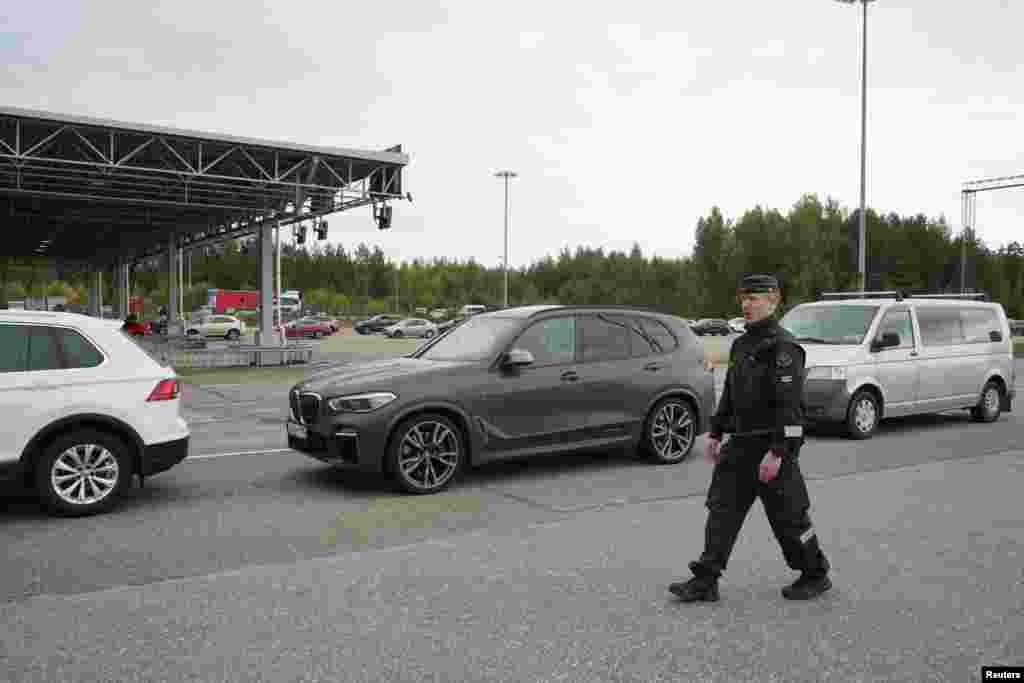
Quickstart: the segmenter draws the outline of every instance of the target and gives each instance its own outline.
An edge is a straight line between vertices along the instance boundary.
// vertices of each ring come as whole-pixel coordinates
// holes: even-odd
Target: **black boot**
[[[672,583],[668,589],[682,601],[686,603],[703,601],[708,602],[717,602],[719,597],[717,576],[697,575],[687,581]]]
[[[827,574],[812,574],[802,573],[800,577],[793,583],[783,588],[782,593],[783,597],[790,600],[809,600],[817,597],[829,590],[832,586],[831,582]]]

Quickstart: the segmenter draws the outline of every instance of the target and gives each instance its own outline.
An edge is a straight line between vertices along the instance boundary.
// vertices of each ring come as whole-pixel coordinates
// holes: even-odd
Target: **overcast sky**
[[[367,207],[330,219],[330,241],[379,243],[390,258],[446,257],[498,266],[503,252],[504,184],[492,174],[505,167],[521,174],[511,182],[510,261],[516,267],[579,244],[627,251],[635,240],[648,255],[679,256],[691,253],[696,222],[716,204],[733,220],[755,204],[785,210],[807,191],[834,197],[852,210],[859,202],[861,8],[829,0],[677,2],[634,0],[627,2],[517,2],[398,0],[381,3],[294,0],[81,2],[9,2],[0,23],[0,100],[8,105],[312,144],[381,149],[400,143],[411,156],[404,181],[415,202],[396,202],[392,231],[377,232]],[[870,5],[868,23],[868,204],[878,210],[946,217],[960,230],[960,186],[964,180],[1024,173],[1024,139],[1021,135],[1020,27],[1024,25],[1024,3],[1007,0],[880,0]],[[1023,188],[978,194],[978,236],[993,247],[1024,237]]]

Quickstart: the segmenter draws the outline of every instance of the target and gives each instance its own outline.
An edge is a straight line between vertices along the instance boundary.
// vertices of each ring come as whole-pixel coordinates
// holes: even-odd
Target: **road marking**
[[[195,460],[216,458],[232,456],[241,456],[267,454],[290,452],[295,452],[291,448],[282,448],[280,449],[268,449],[252,451],[236,452],[216,453],[196,455],[191,455],[187,457],[186,462],[190,460]]]

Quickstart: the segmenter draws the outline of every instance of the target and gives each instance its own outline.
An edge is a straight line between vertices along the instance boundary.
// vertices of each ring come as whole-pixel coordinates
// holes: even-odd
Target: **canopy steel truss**
[[[172,235],[181,248],[252,233],[268,219],[284,225],[370,204],[403,198],[401,170],[409,161],[399,146],[381,152],[308,146],[0,107],[0,225],[6,228],[0,254],[46,256],[61,260],[110,265],[117,260],[137,260],[166,250]]]
[[[962,219],[963,233],[961,242],[960,293],[966,292],[967,238],[969,232],[972,243],[976,237],[975,229],[976,223],[976,196],[978,192],[990,191],[1020,187],[1024,187],[1024,174],[966,181],[962,185],[961,193],[962,205]]]

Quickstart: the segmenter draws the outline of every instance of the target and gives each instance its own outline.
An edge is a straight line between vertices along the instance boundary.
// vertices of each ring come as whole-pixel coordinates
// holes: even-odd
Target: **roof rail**
[[[953,294],[909,294],[907,298],[928,299],[962,299],[988,301],[989,297],[987,293],[983,292],[977,293]]]
[[[901,291],[891,290],[893,291],[860,291],[838,292],[825,292],[821,294],[820,299],[825,300],[860,299],[885,298],[893,298],[897,300],[902,300],[906,295]]]
[[[667,315],[675,315],[668,306],[641,304],[556,304],[554,305],[565,308],[588,309],[607,309],[638,310]]]

